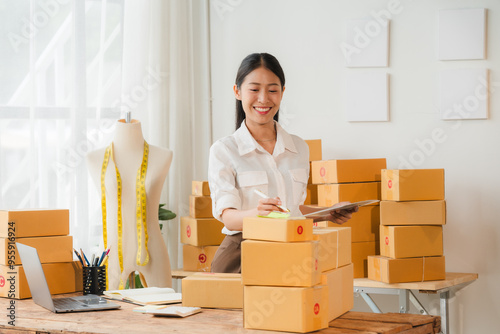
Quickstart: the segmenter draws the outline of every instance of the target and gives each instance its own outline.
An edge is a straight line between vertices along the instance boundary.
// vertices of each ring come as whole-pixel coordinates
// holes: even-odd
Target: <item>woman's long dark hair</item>
[[[241,85],[248,74],[249,74],[254,70],[258,68],[263,67],[271,71],[279,78],[281,85],[281,89],[283,90],[285,83],[285,76],[282,68],[277,59],[273,56],[267,53],[253,53],[244,58],[238,70],[235,83],[238,89],[241,89]],[[245,113],[243,109],[241,100],[236,99],[236,129],[238,129],[245,118]],[[278,121],[279,117],[279,109],[274,118],[274,120]]]

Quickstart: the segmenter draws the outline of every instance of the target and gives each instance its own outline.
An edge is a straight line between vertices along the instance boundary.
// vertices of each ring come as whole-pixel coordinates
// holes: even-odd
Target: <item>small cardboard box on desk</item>
[[[197,273],[182,279],[182,306],[212,308],[220,308],[239,309],[243,308],[243,286],[241,282],[241,274],[221,273]]]
[[[72,248],[73,237],[68,235],[69,231],[69,210],[61,209],[52,210],[46,209],[38,209],[34,210],[18,210],[0,211],[0,297],[5,297],[13,299],[22,299],[32,297],[30,292],[16,247],[15,242],[22,243],[37,249],[50,290],[52,294],[69,293],[82,290],[82,269],[80,263],[73,261]]]

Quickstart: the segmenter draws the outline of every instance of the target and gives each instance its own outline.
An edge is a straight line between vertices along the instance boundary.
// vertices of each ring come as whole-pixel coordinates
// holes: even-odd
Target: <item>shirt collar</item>
[[[257,150],[262,150],[262,148],[256,141],[250,133],[246,125],[245,121],[243,121],[238,129],[234,132],[234,137],[237,144],[240,157],[252,151]],[[275,124],[277,132],[277,140],[273,155],[278,155],[282,153],[286,150],[294,153],[298,153],[294,143],[291,135],[284,130],[279,123],[275,121]]]

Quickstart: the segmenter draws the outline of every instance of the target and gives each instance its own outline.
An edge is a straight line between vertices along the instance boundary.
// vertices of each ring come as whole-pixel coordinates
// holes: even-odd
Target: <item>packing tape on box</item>
[[[422,260],[423,264],[422,269],[422,280],[420,281],[424,282],[425,274],[425,257],[423,257]]]
[[[148,241],[147,225],[146,206],[145,178],[148,165],[149,149],[148,143],[144,141],[143,159],[140,167],[138,170],[136,178],[136,222],[138,249],[136,259],[137,264],[143,266],[149,262]],[[118,205],[117,221],[118,243],[118,254],[120,269],[123,273],[123,252],[122,233],[123,229],[122,214],[122,205],[121,201],[122,193],[122,182],[120,174],[114,158],[113,143],[111,143],[106,149],[101,170],[101,201],[103,221],[103,238],[105,248],[107,248],[107,225],[106,202],[105,176],[110,157],[114,163],[117,181],[117,201]],[[143,230],[145,238],[144,246],[146,255],[144,262],[141,262],[142,254],[142,234]],[[119,289],[125,288],[121,277],[120,282]],[[108,289],[108,275],[106,275],[106,289]],[[106,263],[106,270],[108,273],[108,263]]]

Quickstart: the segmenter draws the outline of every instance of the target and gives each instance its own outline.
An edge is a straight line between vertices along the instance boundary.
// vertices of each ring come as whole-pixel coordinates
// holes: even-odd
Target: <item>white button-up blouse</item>
[[[243,121],[240,127],[231,135],[223,138],[214,143],[210,149],[208,175],[208,179],[211,193],[213,214],[216,219],[222,221],[221,215],[224,209],[229,208],[240,210],[246,210],[257,207],[260,197],[254,193],[255,188],[271,197],[279,197],[284,205],[291,211],[291,216],[302,216],[298,206],[303,204],[307,194],[307,186],[309,175],[309,149],[307,143],[299,137],[288,133],[276,122],[277,140],[272,156],[261,146],[254,139]],[[231,235],[239,233],[241,231],[232,231],[224,227],[222,232]]]

